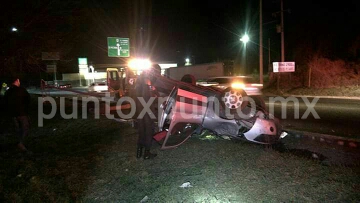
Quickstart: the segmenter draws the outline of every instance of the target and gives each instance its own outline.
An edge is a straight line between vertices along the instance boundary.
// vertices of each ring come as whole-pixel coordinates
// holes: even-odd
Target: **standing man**
[[[4,98],[5,103],[9,116],[11,116],[14,122],[18,139],[18,143],[17,147],[23,152],[27,152],[27,149],[24,144],[24,137],[28,136],[30,123],[29,122],[28,111],[30,103],[30,95],[24,87],[20,87],[20,78],[14,78],[10,80],[11,86],[5,93]]]
[[[137,122],[138,134],[137,149],[137,153],[136,158],[140,158],[143,156],[144,159],[151,159],[158,155],[150,152],[153,140],[153,136],[155,132],[155,123],[149,114],[150,113],[145,113],[145,115],[139,115],[142,110],[143,110],[143,106],[139,99],[143,99],[146,103],[153,97],[158,97],[156,91],[152,85],[152,82],[154,78],[152,75],[154,71],[158,71],[156,67],[153,66],[150,70],[145,71],[140,74],[136,81],[136,85],[135,89],[136,97],[135,99],[136,103],[136,111],[135,118]],[[159,75],[160,77],[160,73],[156,73]],[[142,153],[145,149],[144,154]]]

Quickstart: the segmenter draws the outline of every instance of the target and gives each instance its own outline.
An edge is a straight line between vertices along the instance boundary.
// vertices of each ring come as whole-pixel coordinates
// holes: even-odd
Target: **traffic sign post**
[[[56,75],[57,69],[56,65],[47,65],[47,67],[46,72],[48,73],[52,73],[53,75],[54,85],[58,84],[57,83],[57,77]]]
[[[295,72],[295,62],[273,62],[273,72]]]
[[[82,83],[81,76],[89,72],[88,67],[88,62],[87,58],[78,58],[79,75],[79,86],[82,86]]]
[[[44,61],[48,61],[47,63],[47,67],[46,72],[48,73],[52,73],[54,78],[54,85],[57,85],[57,79],[56,75],[57,71],[56,65],[56,61],[60,60],[60,53],[58,52],[42,52],[42,60]]]
[[[273,62],[273,72],[276,73],[277,73],[277,90],[279,90],[280,82],[280,74],[284,72],[291,74],[292,73],[290,72],[295,72],[295,62]],[[291,80],[291,75],[290,76],[290,82]]]
[[[107,38],[108,46],[108,56],[111,57],[130,57],[130,42],[129,38],[121,38],[113,37],[109,37]]]

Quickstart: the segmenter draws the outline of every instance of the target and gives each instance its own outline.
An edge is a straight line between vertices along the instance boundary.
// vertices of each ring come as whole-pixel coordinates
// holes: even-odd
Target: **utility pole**
[[[281,26],[280,24],[281,32],[281,62],[285,62],[285,57],[284,52],[285,54],[284,47],[284,22],[283,11],[284,13],[283,6],[283,0],[281,0],[281,8],[280,12],[281,18]],[[277,82],[277,90],[279,90],[280,78],[281,78],[281,74],[280,72],[276,75],[278,75]]]
[[[259,31],[260,30],[259,37],[260,39],[259,38],[260,43],[259,52],[259,67],[260,71],[259,69],[260,79],[260,84],[263,84],[263,39],[262,34],[263,36],[262,31],[262,0],[260,0],[260,10],[259,8],[260,12],[259,11],[260,15],[260,21],[259,25],[260,27]]]
[[[271,45],[270,38],[268,38],[268,74],[270,77],[271,69]]]
[[[283,5],[283,0],[281,0],[281,62],[285,62],[285,57],[284,52],[285,54],[284,45],[284,19],[283,12],[284,14]]]

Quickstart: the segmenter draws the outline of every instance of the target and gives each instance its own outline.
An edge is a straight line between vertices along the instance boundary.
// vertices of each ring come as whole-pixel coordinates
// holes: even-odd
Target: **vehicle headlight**
[[[136,70],[142,71],[145,70],[150,69],[151,65],[151,61],[148,59],[133,59],[129,61],[128,65],[131,69]]]
[[[238,89],[244,89],[245,88],[245,84],[241,83],[235,83],[237,82],[231,84],[232,89],[233,88]]]

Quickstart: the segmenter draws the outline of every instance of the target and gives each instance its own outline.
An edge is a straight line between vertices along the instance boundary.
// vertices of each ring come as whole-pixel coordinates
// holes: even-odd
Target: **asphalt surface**
[[[360,100],[354,99],[348,99],[313,97],[307,97],[307,98],[296,96],[298,97],[279,97],[287,99],[286,102],[277,102],[281,99],[276,100],[276,102],[270,97],[266,97],[264,98],[270,112],[273,112],[274,115],[281,120],[282,125],[286,128],[331,135],[352,138],[358,138],[360,135],[357,127],[360,119]],[[312,101],[317,102],[310,105]]]

